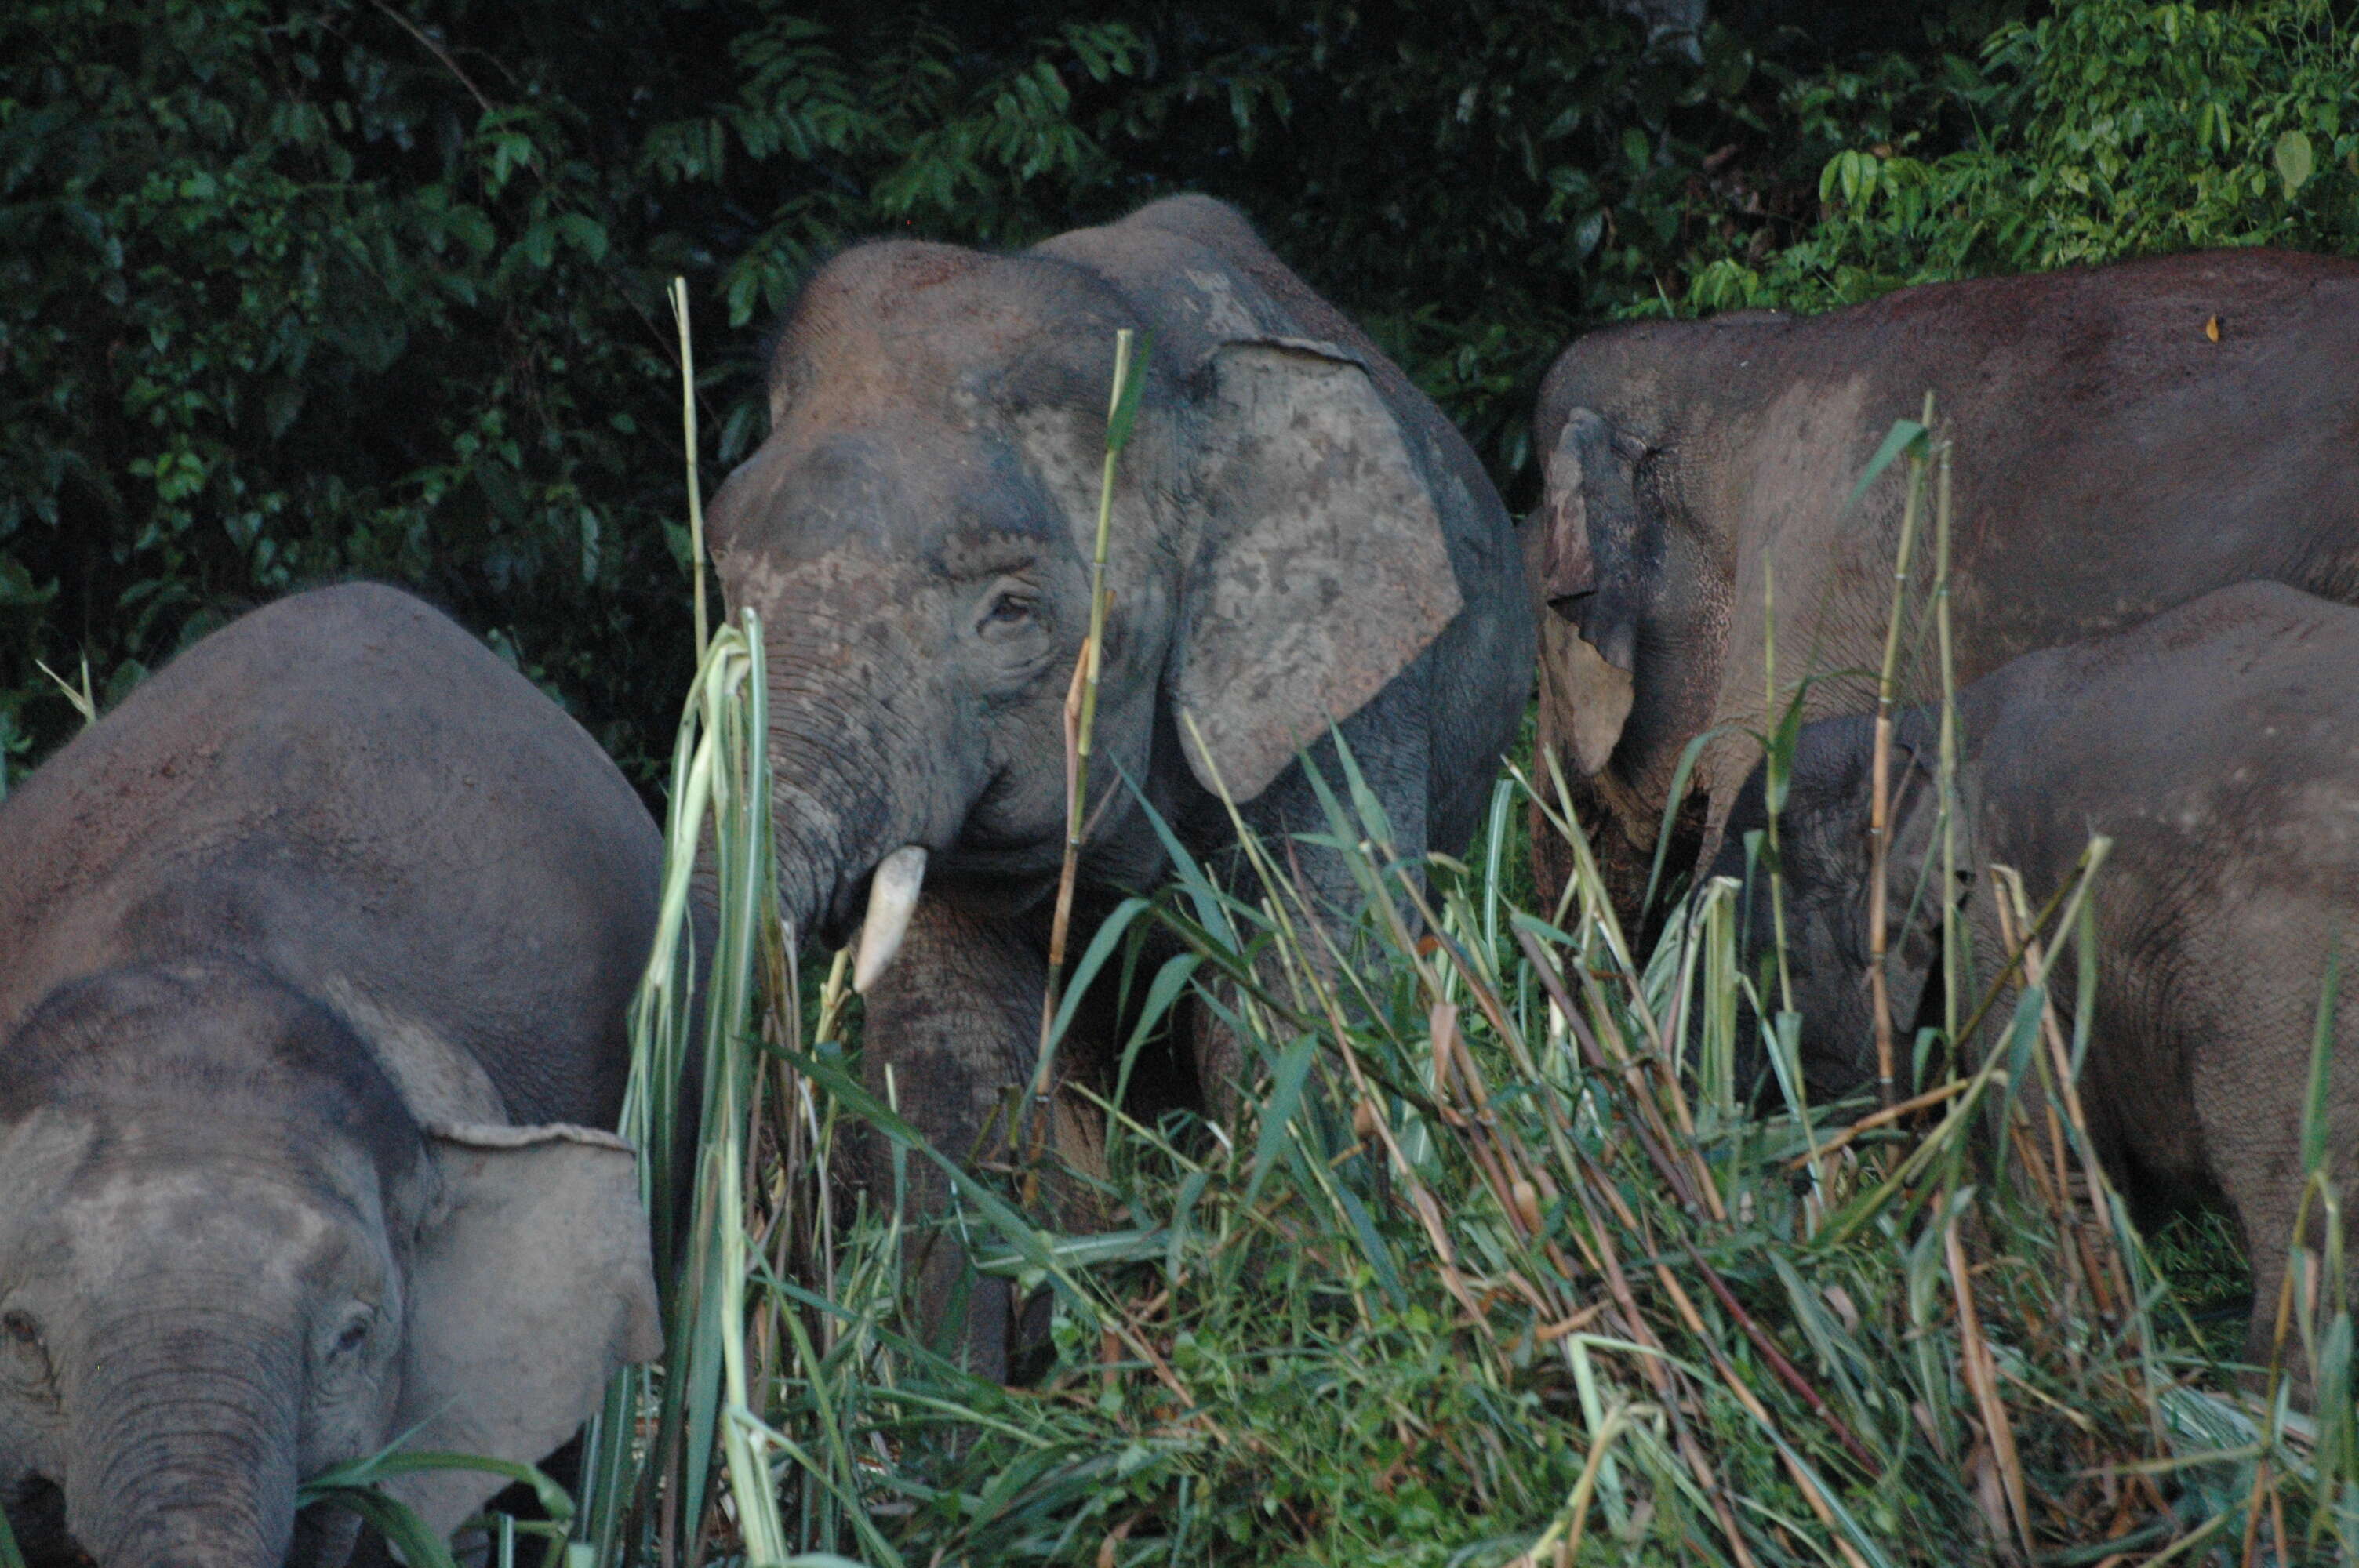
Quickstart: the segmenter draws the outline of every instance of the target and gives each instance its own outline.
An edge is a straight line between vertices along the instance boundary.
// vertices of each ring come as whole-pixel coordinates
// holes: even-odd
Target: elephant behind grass
[[[768,369],[771,429],[711,508],[715,563],[732,610],[756,609],[766,633],[781,895],[795,930],[839,946],[864,925],[863,950],[900,949],[892,967],[866,959],[865,1068],[880,1098],[892,1068],[904,1115],[946,1153],[977,1151],[1007,1091],[1032,1078],[1047,974],[1045,930],[1066,839],[1063,707],[1085,629],[1115,331],[1152,333],[1139,413],[1114,486],[1107,622],[1073,953],[1088,947],[1094,913],[1164,880],[1169,860],[1142,802],[1219,873],[1238,869],[1229,797],[1253,831],[1300,860],[1313,907],[1348,922],[1360,898],[1342,859],[1298,838],[1330,826],[1298,754],[1339,781],[1338,730],[1408,859],[1461,849],[1473,831],[1529,690],[1533,633],[1521,559],[1505,510],[1463,439],[1364,334],[1288,270],[1232,208],[1190,195],[1007,255],[888,240],[846,250],[810,280],[780,330]],[[1140,1064],[1147,1117],[1175,1102],[1218,1114],[1246,1070],[1217,1030],[1187,1031]],[[1016,1334],[1003,1288],[979,1281],[963,1342],[973,1371],[1003,1376]],[[1084,1084],[1108,1090],[1123,1028],[1078,1029],[1059,1061]],[[1060,1152],[1086,1169],[1099,1140],[1094,1108],[1069,1087],[1056,1098]],[[973,1275],[942,1247],[921,1287],[936,1318]],[[944,1207],[947,1187],[926,1171],[919,1206]]]
[[[295,596],[217,631],[143,685],[0,804],[0,1498],[36,1538],[59,1522],[105,1568],[341,1562],[355,1538],[349,1517],[295,1508],[299,1480],[393,1443],[533,1463],[561,1444],[593,1410],[613,1371],[660,1349],[647,1231],[631,1150],[611,1132],[628,1066],[624,1016],[655,925],[661,838],[619,772],[558,708],[440,613],[394,589],[358,584]],[[386,1487],[447,1534],[504,1482],[456,1469],[396,1478]]]
[[[1773,612],[1780,705],[1803,676],[1876,670],[1881,661],[1906,481],[1898,464],[1853,505],[1850,493],[1896,420],[1920,416],[1928,392],[1953,456],[1951,595],[1959,681],[1972,681],[2034,650],[2119,630],[2212,590],[2255,579],[2280,581],[2346,603],[2359,594],[2359,259],[2251,250],[2191,254],[2040,275],[1919,287],[1815,318],[1748,310],[1701,321],[1639,323],[1587,335],[1567,347],[1542,386],[1533,435],[1547,457],[1547,498],[1525,533],[1542,622],[1540,744],[1556,749],[1625,920],[1636,912],[1683,752],[1708,730],[1767,732],[1765,663]],[[1669,871],[1712,847],[1757,748],[1737,732],[1704,751]],[[1819,679],[1806,696],[1809,718],[1870,710],[1873,679]],[[1562,845],[1538,829],[1534,858],[1548,892],[1565,876]]]
[[[1902,1042],[1938,993],[1941,925],[1962,925],[1979,971],[1961,994],[1980,997],[2004,952],[1989,869],[2017,870],[2034,910],[2068,884],[2093,834],[2114,840],[2092,887],[2097,954],[2089,1039],[2078,1093],[2098,1155],[2148,1220],[2190,1203],[2220,1204],[2239,1227],[2256,1287],[2245,1355],[2266,1365],[2302,1187],[2305,1102],[2322,984],[2359,931],[2359,611],[2270,582],[2220,589],[2117,635],[2023,657],[1965,688],[1959,696],[1959,888],[1940,898],[1937,713],[1911,709],[1897,725],[1886,947],[1894,1034]],[[1802,729],[1779,826],[1788,965],[1803,1068],[1815,1099],[1855,1090],[1874,1073],[1867,897],[1872,720],[1849,716]],[[2336,1007],[2324,1129],[2330,1176],[2347,1184],[2359,1146],[2359,1010],[2345,993]],[[1745,875],[1745,836],[1767,826],[1762,769],[1739,792],[1714,875]],[[2068,1013],[2076,995],[2075,945],[2059,937],[2049,1000]],[[1745,921],[1756,956],[1772,926],[1767,878],[1756,871]],[[2003,995],[1973,1045],[1991,1050],[2014,1010]]]

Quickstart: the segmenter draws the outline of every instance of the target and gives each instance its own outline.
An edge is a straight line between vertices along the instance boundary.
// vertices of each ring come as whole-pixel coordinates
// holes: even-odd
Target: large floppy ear
[[[411,1433],[406,1447],[538,1463],[595,1413],[611,1376],[625,1365],[655,1359],[663,1348],[647,1226],[630,1144],[610,1133],[564,1125],[529,1127],[436,1124],[427,1130],[440,1184],[440,1202],[418,1240],[410,1271],[402,1392],[394,1429]],[[444,1537],[506,1483],[497,1476],[476,1470],[435,1470],[401,1476],[386,1487]]]
[[[1173,695],[1202,741],[1182,731],[1188,758],[1200,781],[1245,801],[1263,792],[1306,745],[1360,708],[1412,662],[1462,607],[1434,496],[1369,373],[1354,354],[1333,344],[1286,338],[1250,338],[1223,343],[1211,357],[1214,407],[1198,459],[1204,529],[1183,611],[1184,630],[1172,673]]]
[[[1603,770],[1633,705],[1636,649],[1647,561],[1658,546],[1643,525],[1635,470],[1646,449],[1593,410],[1577,406],[1566,417],[1546,464],[1546,492],[1541,514],[1526,535],[1527,562],[1537,593],[1555,613],[1543,619],[1544,681],[1561,717],[1557,727],[1568,732],[1579,770],[1589,775]]]

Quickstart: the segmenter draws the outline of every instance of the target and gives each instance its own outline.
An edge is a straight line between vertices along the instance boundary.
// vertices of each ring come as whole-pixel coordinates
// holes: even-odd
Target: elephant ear
[[[1359,709],[1407,667],[1462,607],[1437,505],[1403,431],[1360,359],[1341,346],[1306,340],[1262,336],[1224,342],[1211,354],[1214,406],[1199,459],[1197,492],[1206,524],[1190,587],[1172,679],[1174,700],[1196,729],[1182,741],[1198,780],[1243,802],[1259,795],[1303,748]]]
[[[1542,679],[1552,695],[1551,709],[1564,711],[1576,764],[1584,775],[1601,773],[1617,742],[1633,705],[1636,650],[1647,559],[1655,546],[1643,524],[1635,470],[1646,449],[1590,408],[1575,408],[1568,415],[1548,460],[1546,496],[1538,526],[1527,534],[1527,561],[1538,592],[1557,615],[1543,630],[1548,658]]]
[[[411,1433],[407,1447],[536,1463],[558,1447],[597,1410],[609,1379],[622,1366],[656,1359],[663,1347],[648,1232],[631,1145],[610,1133],[565,1125],[517,1127],[444,1123],[427,1129],[440,1184],[440,1203],[417,1241],[410,1274],[403,1384],[395,1429]],[[386,1486],[444,1538],[506,1482],[476,1470],[437,1470],[403,1476]]]

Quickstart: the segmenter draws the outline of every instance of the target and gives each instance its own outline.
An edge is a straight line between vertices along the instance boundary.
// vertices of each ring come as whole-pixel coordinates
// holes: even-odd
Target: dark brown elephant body
[[[939,1148],[966,1156],[1008,1089],[1032,1076],[1045,975],[1044,932],[1065,830],[1063,705],[1088,622],[1088,582],[1116,329],[1151,334],[1143,406],[1114,492],[1108,624],[1091,773],[1093,825],[1082,861],[1082,908],[1163,880],[1167,856],[1125,779],[1201,855],[1234,843],[1223,790],[1272,838],[1327,826],[1295,756],[1305,748],[1340,779],[1330,725],[1337,725],[1408,856],[1466,841],[1527,696],[1532,633],[1519,557],[1505,511],[1462,439],[1366,339],[1288,273],[1227,207],[1183,197],[1009,256],[899,242],[861,246],[834,260],[804,288],[771,363],[772,432],[713,505],[714,557],[732,605],[759,611],[768,644],[782,889],[799,929],[841,944],[867,914],[864,952],[908,922],[898,963],[877,979],[867,963],[866,1062]],[[984,1292],[966,1337],[977,1370],[1005,1368],[1006,1301]],[[1315,900],[1353,901],[1349,876],[1309,846],[1299,849]],[[871,892],[917,880],[871,873],[903,847],[926,857],[922,899]],[[1236,1063],[1201,1064],[1216,1097]],[[1066,1058],[1088,1073],[1092,1042],[1075,1041]]]
[[[1527,538],[1543,616],[1541,738],[1560,749],[1625,905],[1642,884],[1683,748],[1717,725],[1764,728],[1767,600],[1773,589],[1779,702],[1804,674],[1875,669],[1881,656],[1906,479],[1897,464],[1850,511],[1845,501],[1896,420],[1919,416],[1928,392],[1955,450],[1951,593],[1961,682],[2033,650],[2125,627],[2211,589],[2252,579],[2279,580],[2341,601],[2359,600],[2359,261],[2255,251],[2192,254],[2093,269],[1919,287],[1813,319],[1759,313],[1616,329],[1577,341],[1559,360],[1542,392],[1535,437],[1549,450],[1548,503]],[[1697,775],[1707,843],[1757,749],[1742,738],[1708,750]],[[1872,708],[1872,678],[1821,680],[1805,708],[1811,718]],[[1914,696],[1932,695],[1922,658],[1911,665]]]
[[[2093,834],[2113,840],[2094,885],[2096,975],[2080,1100],[2107,1169],[2150,1214],[2192,1198],[2222,1198],[2241,1225],[2257,1290],[2247,1349],[2265,1359],[2302,1180],[2300,1148],[2311,1043],[2331,958],[2359,933],[2359,611],[2274,583],[2223,589],[2117,635],[2018,659],[1961,693],[1957,918],[1969,922],[1978,997],[2003,953],[1987,869],[2014,866],[2035,909],[2069,883]],[[1779,827],[1792,992],[1806,1076],[1820,1097],[1847,1093],[1872,1076],[1874,1022],[1868,977],[1868,800],[1874,720],[1855,715],[1804,727]],[[1942,899],[1919,896],[1921,873],[1938,886],[1937,718],[1920,708],[1899,722],[1886,969],[1897,1037],[1905,1041],[1933,986]],[[2359,1153],[2359,1007],[2342,998],[2328,1099],[2329,1146],[2338,1173]],[[1714,874],[1744,875],[1743,835],[1767,824],[1760,768],[1739,790]],[[2049,991],[2071,1024],[2074,945],[2064,941]],[[1770,931],[1766,879],[1756,875],[1747,929]],[[1988,1050],[2013,1010],[2002,1000],[1973,1048]]]
[[[658,1349],[647,1224],[631,1153],[611,1131],[628,1065],[623,1017],[653,932],[662,844],[644,808],[592,740],[531,686],[437,611],[393,589],[356,585],[300,595],[239,620],[184,654],[45,764],[0,809],[0,1501],[37,1536],[59,1519],[100,1563],[248,1568],[342,1558],[350,1522],[295,1516],[298,1480],[393,1443],[535,1462],[581,1425],[615,1367]],[[448,1531],[503,1482],[457,1470],[407,1476],[389,1487]]]

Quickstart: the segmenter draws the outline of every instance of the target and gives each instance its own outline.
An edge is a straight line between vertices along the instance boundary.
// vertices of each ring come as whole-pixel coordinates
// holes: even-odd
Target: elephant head
[[[1873,719],[1856,717],[1821,721],[1801,729],[1777,825],[1777,860],[1791,1009],[1800,1016],[1798,1053],[1813,1098],[1839,1098],[1875,1077],[1876,1069],[1871,965]],[[1889,758],[1889,848],[1886,866],[1886,976],[1895,1039],[1909,1038],[1940,951],[1941,929],[1973,883],[1972,794],[1962,783],[1960,886],[1947,901],[1939,896],[1940,800],[1931,764],[1930,735],[1896,741]],[[1711,875],[1744,881],[1739,925],[1740,962],[1767,1008],[1784,1008],[1774,950],[1780,910],[1773,906],[1767,841],[1767,765],[1755,768],[1739,791]],[[1749,1011],[1740,1021],[1740,1038],[1749,1041],[1756,1027]]]
[[[647,1233],[629,1151],[610,1135],[567,1128],[420,1126],[365,1045],[337,1017],[259,974],[219,966],[117,969],[60,988],[0,1050],[0,1501],[19,1499],[37,1479],[61,1491],[67,1530],[105,1568],[339,1560],[351,1530],[297,1527],[297,1487],[301,1478],[392,1444],[537,1461],[592,1412],[613,1369],[658,1348]],[[480,1472],[450,1470],[387,1484],[446,1533],[504,1483]]]
[[[1739,342],[1777,317],[1736,312],[1705,324],[1649,321],[1588,335],[1570,345],[1549,373],[1535,411],[1534,439],[1546,457],[1543,503],[1525,526],[1525,548],[1541,637],[1539,740],[1564,762],[1587,828],[1614,830],[1592,841],[1625,919],[1635,915],[1685,746],[1712,726],[1736,591],[1743,496],[1722,493],[1720,460],[1742,437],[1711,413],[1752,374]],[[1565,871],[1536,817],[1536,853],[1544,885]]]
[[[834,259],[804,287],[769,363],[771,433],[715,498],[711,524],[716,563],[732,605],[759,610],[766,635],[783,891],[799,929],[841,943],[876,886],[864,946],[916,894],[915,851],[934,882],[988,882],[999,906],[1053,881],[1065,839],[1063,708],[1090,618],[1089,582],[1116,330],[1153,333],[1140,414],[1114,491],[1093,786],[1103,806],[1084,873],[1105,880],[1151,880],[1161,854],[1116,778],[1126,773],[1169,816],[1216,789],[1250,801],[1307,745],[1376,695],[1461,608],[1424,456],[1392,411],[1379,377],[1397,373],[1343,332],[1302,336],[1303,315],[1255,273],[1181,229],[1212,226],[1266,258],[1234,213],[1193,198],[1009,256],[899,241],[862,245]],[[907,848],[889,876],[871,877],[880,860]]]

